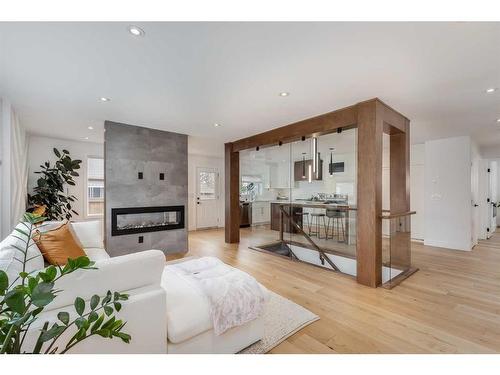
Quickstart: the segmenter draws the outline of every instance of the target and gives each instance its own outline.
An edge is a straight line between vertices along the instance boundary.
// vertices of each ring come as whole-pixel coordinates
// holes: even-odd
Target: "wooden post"
[[[225,146],[225,243],[238,243],[240,239],[240,217],[239,194],[239,152],[233,152],[233,143],[226,143]]]
[[[406,120],[404,132],[396,132],[390,135],[390,207],[391,213],[410,212],[410,137],[409,120]],[[411,264],[411,249],[407,235],[401,236],[398,234],[395,238],[391,238],[391,264],[402,267],[409,267]],[[410,228],[397,228],[402,229],[410,230]]]
[[[381,220],[380,216],[382,207],[382,140],[383,130],[382,105],[378,100],[358,103],[358,137],[357,158],[358,162],[357,197],[357,281],[361,284],[373,287],[381,285],[382,279],[381,275],[382,261],[382,241]]]

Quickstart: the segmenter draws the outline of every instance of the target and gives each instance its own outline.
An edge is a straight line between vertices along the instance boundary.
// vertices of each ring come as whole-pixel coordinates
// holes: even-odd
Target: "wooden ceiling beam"
[[[314,117],[309,119],[303,120],[277,128],[252,136],[238,140],[233,143],[233,152],[254,148],[258,146],[263,147],[267,145],[276,145],[280,142],[287,143],[306,137],[317,136],[330,133],[339,128],[343,128],[354,127],[357,121],[357,111],[356,106],[351,106],[345,108]]]
[[[280,142],[287,143],[299,140],[304,137],[318,136],[331,133],[339,128],[346,129],[353,128],[357,126],[358,109],[360,105],[371,102],[377,102],[380,108],[384,123],[384,132],[391,134],[395,132],[405,132],[406,126],[408,119],[404,116],[387,105],[377,98],[374,98],[357,104],[314,117],[296,122],[255,135],[232,142],[232,148],[233,152],[254,148],[258,146],[261,147],[276,145]]]

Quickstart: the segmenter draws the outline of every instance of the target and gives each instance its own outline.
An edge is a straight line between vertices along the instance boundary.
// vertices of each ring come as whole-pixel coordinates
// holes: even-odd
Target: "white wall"
[[[78,199],[73,205],[74,209],[80,214],[73,216],[72,220],[86,220],[86,185],[87,157],[104,157],[104,149],[103,144],[81,141],[73,141],[35,135],[31,135],[29,140],[28,161],[29,169],[28,188],[30,192],[35,185],[39,176],[33,172],[40,170],[40,166],[43,162],[48,161],[52,163],[57,159],[53,152],[53,147],[59,150],[66,149],[70,152],[71,159],[82,159],[81,169],[78,172],[80,176],[75,178],[76,186],[68,186],[69,193],[74,195]],[[92,216],[92,220],[97,219]]]
[[[417,212],[411,218],[411,239],[424,240],[424,190],[425,186],[424,182],[425,160],[425,144],[416,144],[410,146],[410,210]],[[382,208],[390,211],[390,153],[389,136],[384,134],[383,162],[382,165]],[[389,235],[389,220],[383,220],[383,235]]]
[[[425,245],[442,247],[461,250],[471,250],[472,235],[471,230],[472,217],[471,202],[471,137],[456,137],[425,142],[425,179],[424,206],[425,215],[424,230],[424,241]]]

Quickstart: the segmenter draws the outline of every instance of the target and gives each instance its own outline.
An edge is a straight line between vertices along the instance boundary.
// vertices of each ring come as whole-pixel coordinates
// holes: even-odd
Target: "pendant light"
[[[306,177],[306,162],[305,157],[306,153],[304,152],[301,154],[303,155],[302,158],[302,178],[305,179]]]
[[[312,149],[311,152],[313,158],[312,165],[312,171],[316,174],[318,167],[317,163],[318,161],[317,149],[318,145],[317,141],[317,137],[312,137],[311,140],[312,144],[311,142]]]
[[[330,149],[330,155],[329,172],[330,176],[333,176],[333,169],[334,171],[333,164],[333,153],[334,149],[332,146]]]

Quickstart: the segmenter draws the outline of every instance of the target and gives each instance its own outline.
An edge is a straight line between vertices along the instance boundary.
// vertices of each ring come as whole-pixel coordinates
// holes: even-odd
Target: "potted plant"
[[[62,311],[57,314],[58,321],[53,323],[45,322],[33,347],[26,347],[25,340],[28,331],[34,322],[38,320],[45,307],[55,299],[60,291],[56,285],[58,280],[78,270],[95,270],[94,263],[84,256],[74,259],[68,259],[68,263],[64,266],[50,266],[37,273],[26,273],[26,265],[31,259],[27,256],[29,247],[33,245],[36,238],[40,233],[34,229],[42,224],[46,218],[32,213],[25,213],[22,223],[27,229],[15,229],[19,235],[15,237],[24,243],[24,247],[14,246],[21,256],[14,259],[22,263],[22,270],[16,280],[9,280],[7,274],[0,270],[0,353],[7,353],[22,354],[26,353],[37,354],[41,353],[50,354],[59,353],[63,354],[79,343],[93,336],[98,336],[111,339],[118,338],[128,344],[132,337],[123,331],[125,323],[114,316],[115,312],[119,312],[121,308],[121,302],[128,299],[128,295],[115,292],[108,291],[103,298],[97,295],[93,296],[87,304],[82,298],[77,297],[74,302],[75,318],[68,312]],[[69,329],[76,330],[72,337],[65,343],[60,342],[59,337]]]
[[[75,186],[74,177],[80,176],[76,170],[80,169],[81,160],[71,158],[69,151],[65,150],[60,151],[54,147],[53,151],[57,158],[53,166],[49,161],[40,166],[41,170],[34,173],[41,174],[33,191],[33,195],[28,194],[28,204],[32,212],[45,216],[49,220],[61,220],[65,219],[69,220],[73,214],[79,214],[72,208],[72,203],[76,201],[76,197],[65,192],[65,184]]]

